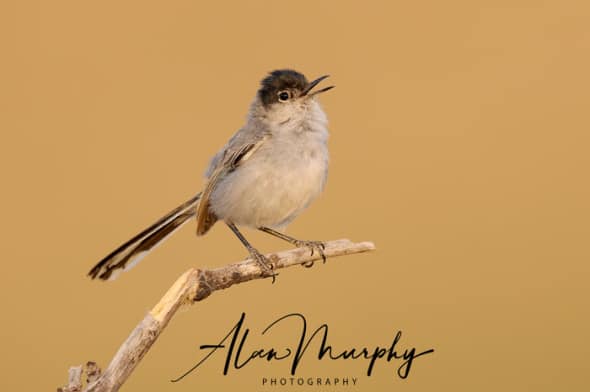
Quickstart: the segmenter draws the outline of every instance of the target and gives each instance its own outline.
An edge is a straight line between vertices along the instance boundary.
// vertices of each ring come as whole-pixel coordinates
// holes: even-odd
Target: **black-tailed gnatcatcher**
[[[322,242],[297,240],[278,231],[283,228],[302,212],[321,193],[326,181],[328,168],[327,129],[327,117],[314,97],[334,87],[332,86],[313,91],[314,86],[329,76],[323,76],[309,83],[303,74],[290,70],[277,70],[272,72],[263,80],[250,109],[246,123],[212,159],[206,174],[207,182],[204,190],[119,247],[94,266],[88,274],[93,278],[107,279],[116,277],[115,272],[129,269],[143,258],[150,250],[185,223],[189,218],[196,217],[197,224],[196,235],[203,235],[219,220],[223,220],[247,248],[251,257],[259,263],[265,275],[275,277],[271,263],[245,239],[236,225],[252,227],[287,241],[297,246],[305,246],[320,253],[325,262]]]

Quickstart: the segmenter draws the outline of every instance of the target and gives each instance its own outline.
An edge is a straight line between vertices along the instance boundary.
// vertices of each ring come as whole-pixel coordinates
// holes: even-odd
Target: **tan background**
[[[360,390],[438,390],[523,391],[586,390],[589,370],[589,184],[590,12],[585,2],[498,1],[482,2],[255,2],[200,4],[195,1],[146,2],[10,1],[0,5],[1,64],[0,97],[2,215],[2,390],[50,390],[64,383],[68,366],[92,359],[105,366],[120,343],[179,274],[192,266],[218,266],[244,257],[244,249],[221,224],[206,237],[197,239],[188,227],[115,283],[94,282],[84,277],[88,269],[115,246],[197,191],[208,159],[242,123],[260,79],[273,68],[292,67],[312,77],[329,72],[337,88],[321,98],[330,120],[331,173],[325,193],[288,231],[303,238],[374,240],[379,252],[334,260],[310,270],[296,268],[282,273],[276,286],[261,280],[218,294],[178,315],[124,387],[130,391],[260,390],[261,376],[287,376],[287,363],[256,363],[227,377],[221,376],[222,358],[218,357],[177,385],[168,382],[202,357],[198,345],[216,342],[244,310],[254,334],[274,318],[292,311],[304,312],[313,327],[327,321],[334,346],[387,345],[395,330],[403,329],[402,346],[437,349],[434,355],[416,361],[408,381],[395,378],[390,364],[378,363],[373,378],[364,377],[365,364],[307,360],[298,372],[302,376],[359,376]],[[249,231],[246,236],[264,251],[286,248],[280,241]],[[254,336],[253,346],[291,342],[295,333],[288,330],[273,343]]]

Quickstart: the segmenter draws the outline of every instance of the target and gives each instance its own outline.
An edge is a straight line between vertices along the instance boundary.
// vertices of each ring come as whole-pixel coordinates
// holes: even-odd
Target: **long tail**
[[[180,227],[190,218],[195,216],[197,206],[201,196],[201,192],[189,200],[173,210],[153,224],[120,246],[104,258],[93,267],[88,274],[92,279],[99,278],[104,280],[116,278],[118,270],[127,270],[131,268],[136,264],[152,249]]]

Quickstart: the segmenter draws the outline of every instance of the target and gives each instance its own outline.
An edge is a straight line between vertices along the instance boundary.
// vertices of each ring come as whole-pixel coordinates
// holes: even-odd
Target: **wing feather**
[[[267,137],[262,137],[255,142],[245,144],[236,149],[230,149],[231,145],[223,152],[222,158],[216,162],[216,167],[212,170],[205,188],[202,193],[200,202],[197,209],[197,227],[196,232],[199,236],[205,234],[213,225],[217,221],[217,217],[210,209],[210,196],[219,180],[223,178],[228,173],[233,171],[248,160],[262,145]]]

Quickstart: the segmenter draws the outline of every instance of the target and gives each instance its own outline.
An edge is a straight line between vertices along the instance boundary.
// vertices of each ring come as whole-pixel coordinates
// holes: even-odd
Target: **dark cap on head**
[[[279,101],[278,93],[285,90],[297,91],[302,92],[308,86],[308,82],[304,75],[296,71],[288,69],[281,70],[276,70],[271,72],[266,78],[261,81],[261,86],[258,92],[259,97],[264,105],[268,106]]]

